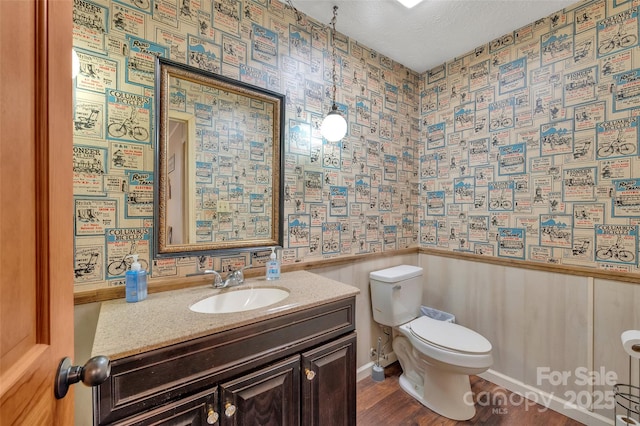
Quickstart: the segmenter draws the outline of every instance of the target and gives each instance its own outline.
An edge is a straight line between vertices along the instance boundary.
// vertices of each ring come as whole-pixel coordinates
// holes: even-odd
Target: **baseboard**
[[[482,378],[521,396],[529,400],[544,406],[575,420],[590,426],[606,426],[613,425],[613,420],[570,403],[552,394],[545,392],[505,375],[490,369],[484,373],[478,375]]]
[[[372,369],[375,364],[374,362],[370,362],[362,366],[357,369],[357,382],[371,376],[372,374]],[[386,367],[396,361],[398,360],[394,352],[391,352],[386,355],[386,357],[380,360],[380,364],[382,367]]]

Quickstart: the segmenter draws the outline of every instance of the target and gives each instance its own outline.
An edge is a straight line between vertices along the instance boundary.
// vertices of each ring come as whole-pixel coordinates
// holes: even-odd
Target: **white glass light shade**
[[[407,8],[412,8],[416,5],[422,2],[424,0],[398,0],[401,4]]]
[[[345,137],[347,130],[347,123],[344,117],[335,109],[331,110],[324,119],[321,125],[321,134],[327,141],[331,142],[335,142],[339,141]]]

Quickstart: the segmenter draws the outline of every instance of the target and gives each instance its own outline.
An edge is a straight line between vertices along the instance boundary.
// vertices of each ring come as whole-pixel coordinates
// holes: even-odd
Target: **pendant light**
[[[321,134],[328,142],[336,142],[341,140],[346,135],[347,129],[347,123],[345,119],[339,111],[336,102],[337,81],[336,72],[336,57],[335,38],[337,14],[338,6],[334,5],[333,8],[333,17],[331,21],[332,28],[331,31],[332,58],[332,81],[333,85],[332,90],[332,105],[331,110],[324,119],[321,125]]]

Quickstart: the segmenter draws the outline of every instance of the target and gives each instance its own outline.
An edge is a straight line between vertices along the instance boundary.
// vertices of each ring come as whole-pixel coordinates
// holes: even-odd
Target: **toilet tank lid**
[[[415,266],[407,265],[401,265],[381,270],[370,272],[370,279],[371,279],[383,282],[396,282],[408,279],[422,275],[423,268]]]

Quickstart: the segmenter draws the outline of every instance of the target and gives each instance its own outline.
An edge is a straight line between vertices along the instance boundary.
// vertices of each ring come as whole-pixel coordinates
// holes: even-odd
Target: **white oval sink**
[[[214,295],[200,301],[190,306],[190,310],[199,313],[208,313],[212,314],[219,313],[228,313],[239,312],[261,308],[274,304],[283,300],[290,295],[288,291],[276,288],[258,287],[260,288],[248,288],[237,290],[231,290]]]

